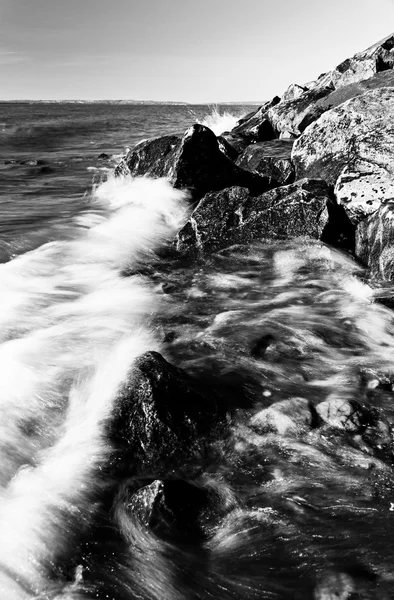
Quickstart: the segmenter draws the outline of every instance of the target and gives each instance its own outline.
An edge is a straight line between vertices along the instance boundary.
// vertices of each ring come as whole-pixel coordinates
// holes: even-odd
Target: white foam
[[[211,129],[216,135],[220,135],[226,131],[231,131],[236,125],[238,121],[243,115],[239,113],[237,114],[230,112],[226,110],[220,113],[217,107],[213,107],[210,113],[203,118],[200,123]]]

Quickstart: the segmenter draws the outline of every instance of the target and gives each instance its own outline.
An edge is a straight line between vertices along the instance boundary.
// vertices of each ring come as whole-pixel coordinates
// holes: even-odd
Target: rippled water
[[[116,155],[141,137],[184,129],[194,118],[186,107],[12,106],[2,116],[0,235],[3,251],[0,278],[2,309],[0,316],[0,597],[54,599],[110,598],[115,600],[248,599],[394,599],[393,538],[394,491],[393,454],[394,313],[375,300],[384,292],[371,286],[354,260],[317,242],[304,239],[231,248],[191,264],[175,255],[170,242],[190,211],[185,193],[174,190],[163,180],[115,178],[108,172],[115,159],[99,162],[98,153]],[[157,350],[222,398],[228,414],[226,425],[211,443],[208,455],[186,480],[182,463],[171,464],[166,477],[151,470],[141,476],[111,481],[103,477],[112,453],[103,425],[110,417],[116,392],[134,358],[146,350]],[[147,497],[159,499],[163,489],[168,507],[156,510],[156,522],[148,517]],[[197,118],[203,121],[207,107],[197,107]],[[29,158],[46,164],[19,164]]]

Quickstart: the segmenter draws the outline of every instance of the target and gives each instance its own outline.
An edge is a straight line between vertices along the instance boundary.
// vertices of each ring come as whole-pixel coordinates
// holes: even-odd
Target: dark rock
[[[4,161],[5,166],[6,165],[15,164],[18,162],[15,160],[8,160]]]
[[[312,428],[314,421],[313,409],[309,402],[304,398],[292,398],[290,399],[277,402],[259,412],[251,419],[250,424],[260,433],[272,432],[277,434],[290,436],[303,434]]]
[[[173,472],[175,466],[185,468],[200,469],[204,462],[207,438],[222,428],[225,421],[225,415],[217,397],[180,369],[171,365],[158,353],[148,352],[135,361],[131,368],[126,380],[119,390],[109,428],[110,437],[118,451],[119,460],[128,474],[150,476],[154,473],[156,477]]]
[[[271,140],[276,137],[271,122],[268,117],[268,110],[280,102],[280,98],[276,96],[273,100],[262,105],[259,109],[240,120],[230,133],[233,135],[245,138],[250,142],[255,141],[262,141]]]
[[[224,488],[210,484],[192,483],[181,480],[157,480],[152,483],[141,488],[136,493],[126,487],[122,495],[123,511],[132,519],[136,518],[144,525],[151,528],[157,534],[166,539],[180,539],[189,542],[209,537],[218,524],[235,506],[233,495]]]
[[[109,154],[102,152],[104,153],[102,153],[97,157],[99,161],[100,160],[109,160],[111,158]]]
[[[208,128],[202,125],[194,125],[186,133],[181,141],[173,137],[159,138],[140,144],[123,159],[116,169],[116,174],[124,173],[128,170],[133,175],[148,175],[156,177],[167,177],[172,185],[177,188],[191,190],[194,199],[198,199],[209,191],[223,189],[230,186],[239,185],[247,188],[253,193],[261,193],[277,184],[268,177],[262,177],[244,170],[237,166],[220,150],[219,143],[214,133]]]
[[[363,221],[357,226],[356,233],[356,248],[355,253],[358,259],[368,267],[370,276],[374,278],[380,278],[386,281],[390,281],[394,280],[394,202],[389,202],[384,205],[371,216]]]
[[[233,161],[237,161],[236,160],[239,154],[239,152],[230,142],[226,137],[222,136],[218,136],[217,138],[218,140],[219,148],[224,155],[228,158]]]
[[[330,191],[325,182],[317,180],[313,181],[304,179],[288,186],[283,186],[252,198],[245,188],[233,187],[217,193],[209,193],[200,201],[188,222],[177,235],[177,247],[179,251],[196,255],[200,253],[216,251],[234,244],[246,244],[257,239],[287,239],[302,236],[320,238],[327,222],[327,202],[330,198]]]
[[[281,185],[286,185],[294,182],[295,172],[291,160],[291,153],[293,142],[292,140],[272,140],[272,141],[256,143],[248,146],[237,160],[236,164],[245,169],[256,173],[260,175],[270,177],[277,181]]]
[[[338,107],[327,112],[308,128],[294,145],[292,155],[297,177],[316,177],[317,174],[331,184],[337,184],[335,190],[338,201],[346,206],[346,210],[355,225],[384,202],[393,198],[394,188],[392,181],[394,170],[394,132],[390,125],[394,115],[394,88],[381,88],[349,100]]]
[[[115,175],[127,175],[138,176],[147,175],[153,177],[163,177],[167,176],[173,157],[174,149],[178,148],[181,142],[177,136],[164,136],[141,142],[134,147],[120,162],[115,169]]]
[[[221,136],[217,137],[219,141],[224,139],[227,143],[232,149],[232,154],[235,154],[235,158],[236,158],[250,145],[250,141],[244,137],[238,136],[228,132],[224,132]],[[233,157],[232,160],[236,160]]]

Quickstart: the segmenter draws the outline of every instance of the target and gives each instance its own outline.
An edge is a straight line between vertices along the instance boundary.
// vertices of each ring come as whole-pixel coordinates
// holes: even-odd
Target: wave
[[[217,107],[213,107],[210,113],[201,120],[197,120],[197,122],[211,129],[217,136],[220,135],[226,131],[231,131],[235,126],[239,119],[243,116],[243,112],[235,114],[226,110],[221,113]]]

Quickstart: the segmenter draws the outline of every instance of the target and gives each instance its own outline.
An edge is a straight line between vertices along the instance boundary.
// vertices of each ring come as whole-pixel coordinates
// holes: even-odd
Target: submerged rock
[[[191,190],[194,199],[198,199],[209,191],[217,190],[236,185],[246,187],[253,193],[261,193],[277,184],[269,178],[257,175],[244,170],[237,166],[221,151],[218,140],[213,132],[208,128],[202,125],[194,125],[186,133],[181,140],[172,136],[159,138],[140,144],[126,156],[116,169],[115,174],[148,175],[154,177],[167,177],[172,185],[177,188]]]
[[[260,433],[273,432],[282,435],[286,435],[290,436],[297,435],[307,432],[312,428],[314,418],[311,405],[305,398],[293,398],[277,402],[257,413],[251,420],[250,425]]]
[[[291,160],[291,152],[293,144],[293,140],[273,140],[266,142],[261,142],[249,145],[239,157],[235,163],[241,167],[264,176],[273,177],[281,185],[291,184],[294,179],[295,173]]]
[[[118,393],[110,426],[110,436],[118,452],[119,460],[129,474],[149,476],[171,473],[175,466],[182,467],[191,463],[193,469],[199,469],[203,466],[207,438],[224,425],[225,419],[224,411],[214,393],[205,389],[195,380],[179,368],[172,366],[157,352],[148,352],[135,361],[131,368],[127,378]]]
[[[307,236],[320,239],[328,219],[327,203],[330,199],[330,191],[324,181],[304,179],[291,185],[280,187],[253,198],[245,188],[234,187],[215,193],[209,193],[200,201],[186,225],[182,228],[177,237],[177,248],[182,252],[193,254],[216,251],[234,244],[243,244],[260,239],[289,239],[301,236]]]

